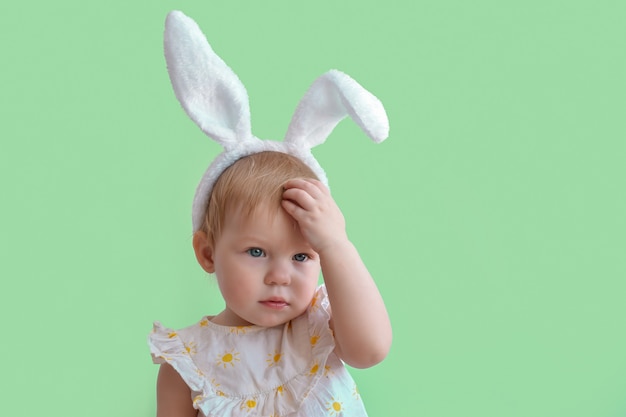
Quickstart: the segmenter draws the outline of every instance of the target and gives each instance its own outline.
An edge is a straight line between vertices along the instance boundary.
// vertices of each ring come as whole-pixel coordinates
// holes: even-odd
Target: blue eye
[[[251,248],[247,250],[247,252],[248,254],[253,257],[261,257],[265,255],[264,251],[262,249],[258,248]]]
[[[305,254],[301,253],[300,253],[293,256],[293,259],[298,262],[303,262],[310,258],[309,257],[309,256]]]

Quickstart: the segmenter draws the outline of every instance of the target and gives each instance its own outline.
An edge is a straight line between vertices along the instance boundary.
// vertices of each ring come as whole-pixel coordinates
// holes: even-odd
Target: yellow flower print
[[[311,346],[315,346],[318,341],[320,338],[320,336],[318,335],[313,335],[312,337],[311,335],[310,342]]]
[[[203,396],[201,395],[196,396],[193,400],[194,407],[195,406],[196,406],[198,402],[202,400],[203,398]]]
[[[282,396],[283,395],[285,390],[284,385],[283,385],[276,387],[276,392],[277,394]]]
[[[219,365],[223,365],[224,369],[227,369],[227,365],[231,365],[231,368],[235,366],[234,362],[236,361],[237,362],[241,360],[238,357],[239,353],[237,351],[236,353],[234,349],[231,349],[231,350],[221,355],[218,355],[217,362],[215,362]]]
[[[309,372],[309,375],[312,376],[316,374],[319,370],[319,368],[320,368],[318,363],[315,363],[311,368]]]
[[[241,409],[249,412],[256,408],[257,403],[256,402],[254,399],[250,399],[246,401],[241,405]]]
[[[177,337],[177,333],[176,332],[172,332],[168,334],[168,338],[173,339],[171,338]]]
[[[211,384],[212,384],[214,389],[217,396],[226,397],[228,396],[222,391],[217,388],[222,384],[219,384],[214,378],[211,380]]]
[[[340,416],[343,411],[343,403],[338,401],[333,398],[332,397],[330,401],[326,403],[327,407],[327,411],[330,411],[329,415],[334,416]]]
[[[230,328],[230,332],[232,333],[239,334],[245,334],[248,328],[252,326],[247,325],[249,326],[234,326]]]
[[[330,375],[333,375],[334,373],[329,365],[326,365],[324,368],[324,376],[327,377]]]
[[[206,318],[205,318],[201,320],[199,324],[201,326],[199,327],[204,327],[208,326],[209,320]]]
[[[311,311],[315,311],[319,308],[318,301],[318,297],[316,294],[312,299],[309,307]]]
[[[274,354],[269,354],[266,356],[270,357],[265,361],[268,363],[268,367],[272,367],[280,362],[282,355],[278,351],[274,351]]]
[[[197,352],[196,343],[192,341],[188,343],[184,343],[184,345],[185,351],[183,352],[184,354],[195,355]]]
[[[356,399],[358,399],[360,398],[360,394],[357,386],[355,383],[353,390],[353,394]]]

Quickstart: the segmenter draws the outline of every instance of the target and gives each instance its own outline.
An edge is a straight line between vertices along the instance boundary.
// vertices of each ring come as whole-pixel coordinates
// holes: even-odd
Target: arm
[[[197,417],[197,410],[193,408],[190,390],[178,373],[171,365],[165,363],[160,366],[157,381],[157,417]]]
[[[373,366],[384,359],[390,348],[392,337],[391,326],[383,300],[372,278],[354,246],[347,237],[344,218],[328,190],[319,181],[298,179],[289,181],[284,185],[283,207],[297,222],[303,235],[320,257],[321,266],[332,310],[331,327],[334,333],[338,354],[343,361],[354,367],[363,368]]]

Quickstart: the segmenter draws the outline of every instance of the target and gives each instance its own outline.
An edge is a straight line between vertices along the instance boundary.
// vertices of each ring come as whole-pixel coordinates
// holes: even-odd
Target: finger
[[[282,194],[283,201],[289,201],[293,203],[306,210],[311,210],[315,205],[315,198],[309,194],[306,190],[299,188],[290,188],[286,190]]]
[[[320,181],[312,179],[306,178],[299,178],[287,181],[283,186],[284,189],[289,189],[298,188],[304,190],[308,193],[315,198],[319,197],[321,195],[327,194],[327,188]]]
[[[298,221],[298,220],[305,212],[306,211],[297,204],[290,200],[282,200],[281,204],[283,208],[294,220]]]

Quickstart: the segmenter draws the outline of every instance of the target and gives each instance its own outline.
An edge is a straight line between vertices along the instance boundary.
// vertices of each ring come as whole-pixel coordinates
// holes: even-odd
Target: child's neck
[[[222,312],[210,319],[212,323],[223,326],[235,327],[244,326],[249,326],[253,325],[253,324],[243,319],[235,314],[229,309],[222,310]]]

